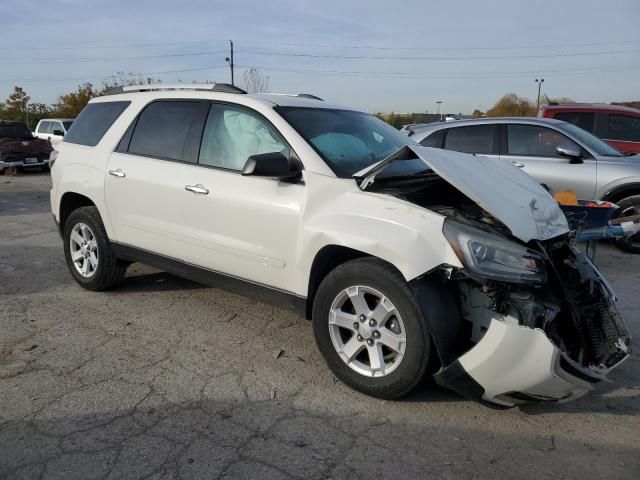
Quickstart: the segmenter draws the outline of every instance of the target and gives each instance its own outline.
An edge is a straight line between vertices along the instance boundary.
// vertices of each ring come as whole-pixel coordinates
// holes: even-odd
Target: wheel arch
[[[626,197],[636,195],[640,195],[640,181],[621,185],[612,188],[605,193],[602,198],[604,200],[614,202],[619,201]]]
[[[69,216],[73,211],[79,208],[89,206],[96,206],[95,202],[87,196],[74,192],[65,192],[60,199],[59,214],[60,229],[64,232],[64,227]]]

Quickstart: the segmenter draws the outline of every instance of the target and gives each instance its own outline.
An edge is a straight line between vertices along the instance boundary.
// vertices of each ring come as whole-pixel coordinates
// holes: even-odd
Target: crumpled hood
[[[552,195],[531,177],[507,161],[476,155],[465,154],[457,152],[414,145],[407,145],[382,161],[353,175],[361,181],[360,186],[363,190],[375,180],[375,176],[391,162],[418,157],[429,167],[443,179],[452,185],[509,228],[514,236],[525,242],[535,239],[546,240],[567,233],[569,229],[566,218]]]

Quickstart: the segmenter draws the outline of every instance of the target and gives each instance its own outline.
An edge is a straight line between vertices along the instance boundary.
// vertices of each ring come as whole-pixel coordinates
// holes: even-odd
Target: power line
[[[471,73],[457,72],[424,73],[416,72],[381,72],[359,71],[328,70],[303,69],[262,66],[237,65],[241,68],[256,68],[261,70],[317,75],[338,76],[369,77],[392,78],[403,78],[408,79],[412,78],[455,79],[486,79],[505,78],[522,76],[524,77],[539,74],[555,74],[559,75],[568,74],[605,73],[624,71],[630,71],[640,69],[640,65],[613,67],[595,69],[547,70],[504,72],[475,72]]]
[[[550,54],[520,55],[492,56],[464,56],[448,57],[402,56],[378,56],[356,55],[340,55],[318,54],[283,52],[244,51],[244,54],[272,56],[298,57],[313,58],[334,58],[354,60],[362,59],[381,60],[423,60],[444,61],[467,60],[491,60],[514,59],[550,58],[587,56],[610,55],[640,52],[637,48],[632,50],[605,51]]]
[[[195,56],[223,54],[227,52],[223,50],[218,51],[212,51],[168,54],[148,55],[125,56],[115,57],[92,57],[65,59],[56,59],[52,60],[47,58],[39,59],[35,59],[25,62],[13,62],[0,59],[3,64],[20,65],[62,64],[87,63],[114,61],[137,59],[169,58]]]

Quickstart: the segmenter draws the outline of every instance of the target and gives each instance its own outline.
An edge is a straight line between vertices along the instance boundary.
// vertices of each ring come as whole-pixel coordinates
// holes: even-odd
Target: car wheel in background
[[[620,207],[616,213],[616,217],[622,217],[636,215],[640,214],[640,195],[636,195],[627,197],[615,203]],[[615,242],[618,247],[623,250],[632,253],[640,254],[640,233],[639,233],[627,238],[617,239]]]
[[[123,281],[128,264],[117,259],[108,238],[99,213],[96,207],[82,207],[72,212],[64,225],[63,238],[65,258],[69,269],[76,282],[87,290],[99,291],[108,289]]]
[[[341,265],[327,275],[320,285],[314,300],[313,311],[313,328],[318,347],[328,365],[337,377],[351,387],[371,396],[388,399],[396,398],[408,394],[424,377],[429,363],[431,342],[420,309],[409,285],[394,267],[378,259],[362,258]]]

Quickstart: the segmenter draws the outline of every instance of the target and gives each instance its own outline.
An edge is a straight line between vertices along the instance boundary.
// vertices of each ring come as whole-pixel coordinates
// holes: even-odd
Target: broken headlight
[[[545,281],[544,260],[539,254],[519,244],[497,235],[457,222],[446,220],[443,227],[443,234],[451,245],[462,264],[471,275],[487,279],[516,283],[541,283]]]

